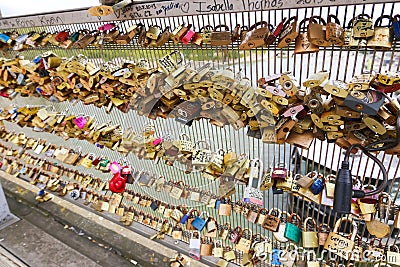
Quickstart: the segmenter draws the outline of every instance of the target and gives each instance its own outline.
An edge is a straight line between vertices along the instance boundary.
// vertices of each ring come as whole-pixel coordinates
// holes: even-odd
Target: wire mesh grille
[[[400,67],[400,59],[399,42],[394,42],[391,51],[374,51],[364,48],[353,50],[337,47],[320,48],[318,53],[301,55],[293,53],[294,44],[282,49],[273,46],[245,51],[239,50],[237,43],[224,47],[197,46],[169,43],[161,48],[143,48],[134,41],[127,45],[106,44],[102,49],[90,46],[85,49],[73,49],[65,50],[57,47],[29,49],[20,53],[30,60],[44,51],[51,50],[60,56],[69,57],[79,54],[84,54],[95,64],[100,65],[111,60],[117,64],[127,59],[136,61],[144,57],[154,64],[157,59],[174,50],[182,51],[186,62],[191,62],[195,68],[209,61],[217,68],[230,68],[235,72],[242,70],[255,86],[258,78],[289,71],[302,82],[311,74],[323,70],[330,70],[330,79],[347,81],[356,74],[388,70],[398,72]],[[244,128],[237,131],[228,126],[221,128],[212,125],[203,120],[195,121],[191,127],[181,125],[172,119],[151,121],[133,111],[125,114],[115,109],[109,114],[92,106],[86,106],[79,102],[66,102],[64,103],[52,103],[57,111],[69,110],[71,114],[93,114],[99,122],[117,122],[125,129],[132,127],[137,133],[149,122],[155,125],[157,134],[171,133],[177,138],[181,132],[188,133],[192,140],[205,140],[209,142],[213,151],[231,148],[239,153],[246,153],[251,158],[261,158],[266,166],[272,166],[278,162],[284,162],[289,170],[304,173],[315,170],[329,174],[337,171],[338,163],[342,160],[344,151],[336,145],[315,140],[308,151],[287,145],[265,144],[259,140],[248,136]],[[306,17],[317,15],[335,14],[345,27],[355,15],[366,13],[375,19],[383,14],[392,15],[400,8],[400,3],[387,2],[378,4],[363,4],[308,8],[215,14],[143,19],[138,20],[114,21],[123,32],[134,23],[141,23],[148,27],[152,25],[158,25],[164,28],[168,26],[173,29],[181,24],[192,24],[197,30],[206,25],[226,25],[232,30],[237,24],[250,25],[263,20],[276,25],[285,17],[297,16],[299,21]],[[303,220],[310,215],[319,223],[324,222],[331,224],[338,219],[329,207],[301,201],[289,194],[277,194],[267,191],[264,197],[264,205],[266,209],[276,208],[300,214]],[[188,175],[178,166],[171,167],[164,164],[146,160],[139,160],[135,155],[129,155],[127,159],[132,163],[135,169],[148,170],[152,173],[164,175],[168,179],[181,180],[190,186],[217,193],[218,183],[207,180],[198,173]],[[229,223],[233,226],[239,225],[272,238],[272,234],[261,227],[246,220],[244,216],[233,213],[231,217],[219,216],[216,210],[189,200],[175,200],[165,193],[160,193],[150,188],[143,188],[132,184],[130,188],[136,192],[143,192],[163,201],[175,205],[183,204],[189,207],[195,207],[201,211],[206,211],[221,224]],[[119,160],[122,156],[117,152],[107,149],[100,149],[85,141],[70,140],[66,141],[46,133],[37,133],[27,129],[22,129],[29,136],[36,136],[57,144],[64,144],[69,147],[81,146],[84,150],[107,156],[112,160]],[[398,199],[399,185],[399,162],[396,156],[380,153],[379,157],[384,163],[389,172],[390,184],[387,189],[395,201]],[[365,183],[377,184],[378,180],[369,179],[369,177],[379,177],[378,167],[370,161],[353,157],[352,161],[354,174],[366,179]],[[45,31],[54,32],[68,29],[72,32],[84,29],[95,30],[102,24],[97,22],[16,29],[22,33],[33,31]],[[47,100],[36,98],[24,98],[18,97],[12,101],[18,105],[30,104],[50,105]],[[386,245],[398,243],[398,233],[394,229],[391,237],[385,240]],[[232,201],[240,200],[243,195],[243,185],[237,185],[237,192]],[[105,180],[112,177],[95,171],[95,175]],[[137,205],[137,209],[158,215],[149,208],[143,208]],[[1,99],[1,106],[9,104],[9,100]],[[22,130],[13,125],[7,125],[9,129]],[[81,171],[88,171],[81,167]]]

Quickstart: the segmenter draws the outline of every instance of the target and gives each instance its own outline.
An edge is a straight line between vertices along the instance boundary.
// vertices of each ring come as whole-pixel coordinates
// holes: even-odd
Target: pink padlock
[[[82,116],[76,118],[72,121],[76,124],[79,129],[83,129],[85,126],[87,122],[86,118]]]
[[[120,172],[122,167],[121,166],[118,162],[115,161],[111,163],[109,167],[110,171],[115,174],[119,172]]]
[[[301,111],[304,110],[304,106],[302,105],[297,105],[292,107],[291,107],[284,112],[283,115],[284,117],[288,117],[295,116]]]
[[[353,185],[352,189],[355,190],[361,190],[362,186],[360,181],[358,180],[355,181],[355,183],[353,179]],[[359,198],[352,198],[352,203],[357,203],[358,199]]]
[[[98,27],[98,30],[101,31],[107,31],[112,29],[116,26],[115,25],[114,23],[108,23],[106,24],[105,24],[101,26]]]
[[[186,33],[186,34],[181,37],[181,42],[185,44],[189,44],[191,40],[195,34],[195,32],[192,28],[191,25],[188,25],[189,30]]]
[[[374,194],[376,195],[369,196],[363,197],[365,198],[360,199],[360,202],[370,204],[376,204],[378,202],[379,198],[379,194]],[[362,189],[364,192],[368,192],[371,191],[376,190],[376,186],[372,185],[364,185],[362,188]]]
[[[163,142],[164,139],[161,137],[159,137],[155,139],[152,141],[152,143],[155,147],[156,146],[160,144],[162,142]]]

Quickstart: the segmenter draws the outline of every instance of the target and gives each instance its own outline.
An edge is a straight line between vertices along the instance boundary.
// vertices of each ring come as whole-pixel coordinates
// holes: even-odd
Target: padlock
[[[383,248],[382,239],[372,238],[369,244],[368,253],[369,255],[367,256],[370,261],[374,262],[378,262],[384,260],[385,255],[385,251]],[[378,245],[374,244],[377,242],[375,241],[378,241]]]
[[[275,184],[276,188],[284,191],[285,192],[290,192],[292,188],[293,182],[293,177],[291,172],[289,171],[287,171],[287,178],[285,179],[281,179],[277,180]]]
[[[243,202],[247,203],[251,203],[260,206],[264,205],[263,204],[263,193],[260,189],[262,178],[263,172],[262,161],[258,159],[255,159],[251,161],[250,168],[250,175],[248,184],[245,189],[244,191],[243,198]],[[253,180],[255,180],[254,183],[255,183],[257,187],[253,187]],[[257,175],[259,176],[257,177],[253,177]]]
[[[378,238],[383,238],[389,235],[391,230],[390,231],[390,227],[388,224],[390,209],[390,204],[386,205],[385,216],[386,217],[382,218],[380,213],[381,213],[380,207],[378,207],[378,214],[380,218],[379,219],[376,217],[366,222],[367,229],[370,234],[373,235]]]
[[[361,14],[359,15],[353,19],[353,37],[358,38],[366,38],[370,37],[374,35],[374,24],[370,16],[366,14]]]
[[[242,230],[240,226],[235,227],[233,230],[232,229],[229,236],[229,240],[234,244],[236,244],[239,240],[241,236],[242,232]]]
[[[213,241],[209,238],[207,237],[203,237],[202,240],[200,250],[200,255],[203,256],[211,256],[213,251],[214,245]]]
[[[253,223],[257,223],[256,222],[258,218],[259,211],[258,206],[254,205],[250,207],[250,209],[246,216],[246,219],[251,222]]]
[[[66,29],[68,30],[58,32],[55,36],[55,40],[60,43],[66,41],[69,37],[70,36],[69,29]],[[18,42],[17,39],[16,41]]]
[[[348,107],[358,112],[362,112],[368,115],[377,115],[380,108],[384,102],[384,95],[380,92],[368,90],[366,91],[359,91],[353,90],[347,96],[344,101],[344,104]],[[369,100],[373,98],[373,101]]]
[[[300,216],[295,213],[292,213],[289,217],[287,222],[286,225],[285,232],[284,236],[288,239],[298,244],[301,238],[302,232],[300,228],[301,224],[301,220]]]
[[[239,49],[243,50],[247,50],[263,46],[265,43],[264,39],[270,32],[268,27],[269,25],[268,23],[264,21],[260,21],[251,26],[249,30],[246,34],[239,47]],[[257,26],[261,26],[258,29]]]
[[[298,29],[297,20],[297,16],[294,16],[289,18],[285,23],[282,31],[279,36],[278,41],[277,47],[279,48],[283,48],[287,46],[295,40],[299,33]]]
[[[151,25],[146,33],[146,37],[151,39],[153,40],[157,40],[162,30],[161,30],[160,26],[156,25],[152,25],[152,27]]]
[[[316,45],[310,42],[308,38],[308,34],[306,30],[307,29],[305,25],[309,20],[308,18],[304,18],[299,24],[299,33],[298,35],[295,39],[295,54],[301,54],[317,52],[319,51],[319,47]]]
[[[337,46],[343,46],[344,44],[344,30],[340,23],[339,19],[335,15],[329,14],[328,17],[326,27],[326,40],[330,43]]]
[[[261,261],[264,261],[268,259],[268,256],[271,252],[272,254],[272,243],[269,237],[267,237],[263,238],[260,234],[260,239],[255,239],[253,243],[252,244],[252,248],[250,249],[254,250],[254,257]]]
[[[314,181],[309,188],[310,191],[315,195],[319,195],[322,191],[324,189],[325,179],[323,175],[318,173],[316,176]]]
[[[359,202],[370,204],[376,204],[378,202],[379,198],[379,194],[374,194],[376,195],[368,196],[367,196],[363,198],[359,199]],[[376,186],[370,184],[368,185],[363,185],[361,189],[362,190],[366,193],[370,191],[376,190]]]
[[[201,239],[199,231],[193,231],[189,240],[189,256],[196,260],[200,260]]]
[[[248,253],[251,247],[252,241],[252,232],[250,229],[246,228],[242,231],[242,232],[239,240],[235,247],[236,249],[245,253]]]
[[[189,28],[184,25],[186,24],[181,24],[173,30],[170,36],[171,40],[176,44],[178,44],[182,36],[187,32],[188,29]]]
[[[159,47],[164,45],[165,44],[171,39],[171,35],[170,28],[168,25],[164,30],[159,36],[159,37],[155,43],[155,47]],[[150,42],[150,45],[152,45],[152,42]]]
[[[174,71],[177,70],[183,61],[183,55],[178,51],[173,51],[157,61],[157,64],[160,70],[161,71],[168,75]]]
[[[335,224],[333,231],[329,233],[328,237],[324,246],[324,250],[325,249],[342,258],[349,260],[354,248],[355,244],[355,240],[357,233],[357,224],[353,220],[346,218],[340,218]],[[352,226],[352,232],[349,239],[339,234],[339,229],[343,221],[349,222]]]
[[[314,219],[310,217],[309,217],[305,219],[303,228],[302,237],[303,247],[308,248],[317,248],[319,245],[317,229],[317,226]],[[306,223],[310,222],[311,220],[312,228],[311,232],[308,228],[308,224]]]
[[[326,23],[324,19],[319,16],[312,16],[309,20],[308,31],[307,29],[308,36],[308,40],[313,44],[319,46],[330,46],[331,44],[330,42],[326,40]]]
[[[353,20],[355,19],[351,19],[348,24],[346,28],[344,29],[343,38],[343,42],[344,40],[343,46],[346,47],[353,49],[357,49],[359,46],[359,39],[354,38],[353,33]]]
[[[226,247],[224,255],[224,259],[227,261],[232,261],[236,259],[236,255],[234,251],[231,247],[227,246],[229,247]]]
[[[279,209],[275,208],[273,209],[271,209],[265,217],[265,219],[262,225],[263,228],[273,232],[277,232],[280,225],[280,218],[282,213]]]
[[[272,251],[270,260],[270,264],[273,266],[280,266],[283,264],[280,261],[280,256],[282,253],[283,252],[279,249],[275,248]]]
[[[400,253],[399,248],[397,245],[391,244],[393,245],[388,245],[388,248],[386,254],[386,260],[388,264],[391,264],[396,266],[400,266]]]
[[[392,23],[393,19],[391,16],[387,15],[381,15],[375,22],[374,30],[374,34],[367,42],[367,47],[372,49],[379,50],[387,50],[391,49],[393,40],[393,32]],[[388,23],[384,26],[382,23],[383,19],[387,19]]]
[[[192,28],[192,26],[191,24],[188,25],[188,29],[184,35],[183,34],[180,40],[183,44],[189,44],[196,33]]]
[[[313,175],[310,173],[309,173],[305,175],[298,174],[296,181],[299,186],[305,188],[309,188],[314,182]]]
[[[328,224],[322,223],[318,226],[318,242],[319,246],[324,246],[327,240],[329,234],[331,230],[331,229]]]
[[[218,214],[221,216],[230,216],[232,211],[232,205],[230,199],[224,198],[220,201],[218,208]]]
[[[214,257],[223,258],[224,256],[224,250],[222,240],[215,240],[214,243],[214,247],[212,253],[212,254]]]
[[[215,26],[215,27],[211,33],[210,39],[211,37],[210,45],[215,46],[225,46],[230,44],[231,42],[231,34],[228,26],[224,25],[217,25],[219,26]],[[221,31],[216,31],[219,29],[224,29],[225,31],[219,30]],[[203,38],[203,43],[204,41],[204,36]]]
[[[325,182],[326,194],[328,198],[334,198],[334,192],[336,176],[332,174],[331,174],[326,177]]]
[[[202,36],[202,43],[205,44],[211,44],[211,34],[213,31],[213,27],[210,25],[205,25],[207,26],[203,26],[200,30],[200,32]]]
[[[399,38],[400,40],[400,15],[395,15],[394,17],[393,15],[393,20],[392,25],[393,23],[393,30],[394,38],[398,40]]]
[[[208,213],[204,212],[201,213],[201,214],[196,217],[195,218],[191,223],[193,227],[199,231],[201,231],[206,226],[207,222],[207,221],[209,217]],[[203,214],[207,216],[203,218]]]
[[[266,170],[265,169],[260,188],[261,191],[269,190],[273,185],[274,183],[274,180],[272,178],[272,168],[270,168]]]
[[[287,177],[287,173],[288,171],[286,167],[286,164],[282,163],[280,163],[276,165],[277,166],[273,168],[271,178],[274,180],[285,180]]]

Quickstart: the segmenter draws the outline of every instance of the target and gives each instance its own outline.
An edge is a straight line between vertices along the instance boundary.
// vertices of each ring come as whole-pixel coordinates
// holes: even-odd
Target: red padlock
[[[275,180],[283,180],[287,178],[287,169],[285,164],[283,163],[279,163],[275,168],[274,166],[272,173],[271,178]]]
[[[376,195],[369,196],[363,197],[365,198],[360,199],[360,202],[370,204],[376,204],[378,202],[379,198],[379,194],[374,194]],[[376,189],[376,186],[372,185],[364,185],[362,188],[362,189],[364,192],[368,192]]]
[[[69,35],[69,31],[62,31],[56,34],[58,35],[55,36],[55,40],[58,42],[62,42],[66,41],[69,37],[70,33]]]
[[[195,34],[195,32],[191,26],[193,25],[188,25],[188,30],[181,38],[181,42],[187,45],[187,43],[188,45]]]
[[[120,193],[124,192],[126,185],[126,179],[125,179],[121,176],[120,172],[116,172],[113,177],[109,182],[109,189],[114,193]]]
[[[121,172],[122,175],[128,175],[132,173],[132,169],[131,166],[126,165],[122,167]]]

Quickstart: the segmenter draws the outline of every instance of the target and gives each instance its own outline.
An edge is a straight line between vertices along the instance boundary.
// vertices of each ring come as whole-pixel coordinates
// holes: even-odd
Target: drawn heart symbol
[[[310,47],[310,43],[308,41],[307,43],[303,43],[302,46],[303,49],[306,50]]]
[[[185,3],[180,5],[180,8],[183,13],[188,13],[189,9],[189,2],[185,2]]]

